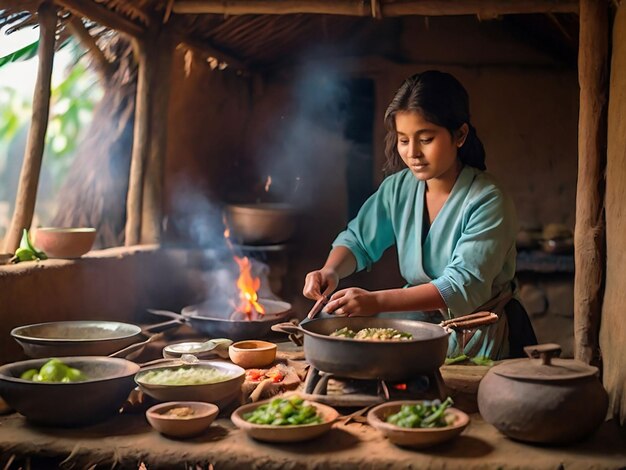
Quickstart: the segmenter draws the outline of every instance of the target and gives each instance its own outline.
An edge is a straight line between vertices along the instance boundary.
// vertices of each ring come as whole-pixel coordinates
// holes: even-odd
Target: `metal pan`
[[[283,323],[273,326],[273,330],[290,334],[299,333],[304,334],[304,352],[306,360],[318,370],[334,374],[340,377],[359,379],[378,379],[396,381],[435,371],[444,363],[448,345],[448,333],[440,326],[420,321],[363,317],[334,317],[332,318],[318,318],[296,326],[291,323]],[[404,341],[383,341],[361,340],[329,336],[333,332],[345,326],[355,331],[365,328],[391,328],[413,334],[413,339]]]
[[[27,325],[14,328],[10,334],[22,347],[26,355],[33,358],[41,358],[67,356],[105,356],[142,340],[142,331],[139,326],[125,323],[108,321],[59,321]]]
[[[287,321],[292,314],[291,305],[286,302],[265,299],[261,302],[268,312],[261,320],[232,320],[215,316],[211,311],[202,305],[194,305],[183,308],[181,314],[169,311],[151,309],[147,310],[154,314],[178,320],[188,324],[192,329],[209,337],[209,339],[216,338],[226,338],[236,341],[251,339],[261,339],[270,334],[272,325]]]

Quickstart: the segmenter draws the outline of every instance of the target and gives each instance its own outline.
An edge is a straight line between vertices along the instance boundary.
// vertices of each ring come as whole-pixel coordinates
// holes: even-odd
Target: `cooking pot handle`
[[[283,322],[270,326],[273,331],[289,334],[299,334],[303,333],[303,329],[291,322]]]
[[[524,349],[525,353],[531,358],[541,358],[543,365],[550,365],[553,357],[558,357],[562,350],[561,346],[555,343],[546,343],[546,344],[526,346]]]
[[[271,329],[276,332],[285,333],[289,335],[289,339],[298,346],[301,346],[303,343],[303,336],[304,330],[300,327],[292,322],[283,322],[271,326]]]

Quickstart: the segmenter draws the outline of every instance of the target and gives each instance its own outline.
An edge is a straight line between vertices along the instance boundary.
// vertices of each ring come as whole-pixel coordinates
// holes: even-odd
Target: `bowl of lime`
[[[100,421],[117,414],[134,387],[133,377],[139,370],[139,365],[124,359],[95,356],[84,356],[80,357],[46,358],[16,362],[0,366],[0,395],[10,407],[15,409],[28,420],[37,424],[63,426],[74,426],[88,424]]]

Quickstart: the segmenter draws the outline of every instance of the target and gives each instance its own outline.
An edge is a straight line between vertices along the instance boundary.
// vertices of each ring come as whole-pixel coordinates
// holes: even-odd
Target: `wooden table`
[[[137,468],[143,463],[147,469],[195,468],[236,469],[259,468],[269,469],[292,468],[376,469],[381,468],[421,468],[472,469],[476,468],[581,469],[597,468],[616,469],[626,467],[626,442],[613,422],[607,422],[587,441],[567,447],[541,447],[528,445],[509,440],[475,414],[469,427],[455,440],[430,449],[418,451],[402,449],[391,444],[374,429],[359,423],[337,424],[328,434],[306,443],[276,445],[256,442],[234,427],[227,417],[221,417],[203,434],[189,440],[173,440],[160,435],[150,427],[141,413],[120,415],[100,424],[74,429],[37,427],[28,424],[22,416],[15,414],[0,416],[0,468],[4,468],[10,458],[14,458],[9,468],[42,468],[43,462],[64,468],[101,468]]]

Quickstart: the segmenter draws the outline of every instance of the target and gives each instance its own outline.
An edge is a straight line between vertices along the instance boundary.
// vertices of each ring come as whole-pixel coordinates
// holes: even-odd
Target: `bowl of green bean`
[[[369,424],[384,434],[392,443],[402,447],[423,448],[433,446],[448,441],[462,433],[469,423],[470,419],[467,414],[450,406],[454,403],[448,398],[443,402],[439,400],[399,401],[388,402],[377,406],[369,411],[367,418]]]
[[[292,394],[241,406],[232,413],[231,419],[234,424],[256,440],[270,442],[296,442],[314,439],[329,431],[339,415],[335,409],[329,406],[306,400],[296,394]]]

